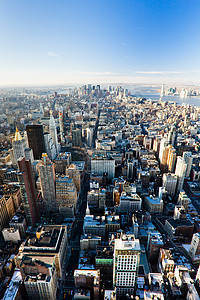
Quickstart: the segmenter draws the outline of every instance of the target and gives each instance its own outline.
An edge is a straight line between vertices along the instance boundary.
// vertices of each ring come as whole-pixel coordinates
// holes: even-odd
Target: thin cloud
[[[59,55],[53,51],[48,51],[48,56],[57,57],[59,57]]]
[[[134,57],[127,55],[126,54],[125,58],[132,59]]]
[[[78,74],[91,75],[98,75],[102,76],[107,75],[119,75],[119,73],[115,73],[107,71],[103,72],[99,72],[87,71],[77,71]]]
[[[127,46],[127,43],[123,42],[120,42],[120,45],[125,46],[123,47]]]
[[[156,74],[160,75],[164,75],[167,74],[165,75],[172,74],[183,74],[186,72],[178,71],[134,71],[134,73],[139,74],[145,74],[156,75]]]

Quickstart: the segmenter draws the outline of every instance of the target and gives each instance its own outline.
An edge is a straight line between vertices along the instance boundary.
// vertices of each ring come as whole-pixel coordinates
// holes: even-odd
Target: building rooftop
[[[22,279],[21,273],[19,269],[15,269],[14,273],[8,288],[7,289],[4,295],[3,300],[11,300],[15,299],[16,296],[19,289],[20,281],[21,283]]]
[[[115,244],[114,249],[117,250],[129,250],[140,251],[140,244],[139,239],[135,239],[134,236],[135,235],[121,235],[123,236],[119,239],[115,239]]]
[[[24,247],[23,247],[25,252],[52,252],[54,253],[58,251],[60,246],[61,241],[64,234],[65,228],[67,226],[53,225],[49,225],[45,226],[39,226],[34,237],[30,238],[28,238],[25,242]]]
[[[191,221],[187,219],[179,220],[175,220],[172,218],[165,221],[169,222],[173,227],[174,228],[176,228],[182,226],[194,226]]]
[[[14,215],[12,219],[11,219],[9,223],[23,223],[25,219],[25,216],[21,214],[18,214],[18,213]]]
[[[91,226],[91,227],[96,226],[101,227],[105,227],[105,216],[99,217],[101,216],[96,216],[96,217],[93,215],[86,215],[84,219],[84,227]]]
[[[163,200],[158,197],[154,197],[151,195],[146,197],[146,199],[152,204],[156,204],[154,205],[158,204],[162,204],[163,202]]]

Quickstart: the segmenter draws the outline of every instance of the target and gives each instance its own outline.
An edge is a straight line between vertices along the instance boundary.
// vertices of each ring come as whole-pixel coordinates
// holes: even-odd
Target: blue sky
[[[22,0],[0,0],[0,85],[21,85],[54,84],[89,83],[115,83],[120,82],[125,83],[182,82],[191,83],[200,81],[200,0],[161,0],[157,1],[149,0],[85,0],[36,0],[32,1]]]

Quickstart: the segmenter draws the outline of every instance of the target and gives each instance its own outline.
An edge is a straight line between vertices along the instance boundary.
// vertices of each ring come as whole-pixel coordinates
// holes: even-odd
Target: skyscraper
[[[61,143],[64,143],[65,139],[64,141],[64,134],[63,119],[63,110],[64,109],[60,108],[59,115],[59,120],[60,134]]]
[[[177,189],[177,193],[178,193],[182,190],[184,181],[186,175],[187,165],[184,160],[183,157],[178,156],[177,159],[176,167],[175,171],[175,175],[179,176],[178,177]]]
[[[72,145],[77,147],[81,147],[81,129],[80,131],[77,127],[77,129],[72,130]]]
[[[169,148],[168,153],[167,162],[168,172],[172,172],[173,173],[175,168],[176,156],[176,151],[170,144],[168,147],[168,150]]]
[[[43,130],[43,126],[34,124],[35,125],[27,125],[26,128],[28,139],[29,147],[33,150],[33,154],[35,159],[39,159],[42,157],[42,153],[45,153],[45,147]]]
[[[69,176],[58,176],[56,179],[56,204],[59,211],[67,216],[73,216],[76,209],[77,199],[77,192],[73,179],[68,177]]]
[[[140,244],[138,239],[135,239],[134,235],[122,235],[121,238],[115,239],[114,248],[114,258],[113,283],[116,288],[117,295],[117,299],[124,299],[123,297],[127,294],[132,295],[134,292],[135,285],[137,281],[138,270],[139,266],[140,258]]]
[[[188,151],[189,152],[183,152],[183,158],[185,162],[187,165],[186,171],[186,175],[184,176],[189,177],[190,175],[192,165],[193,159],[192,153]]]
[[[55,144],[57,155],[59,152],[59,147],[57,135],[57,131],[55,121],[51,110],[50,115],[49,128],[49,132],[51,137],[53,140],[54,146]]]
[[[198,232],[194,234],[193,235],[189,251],[189,255],[193,258],[191,259],[194,259],[195,255],[200,255],[200,233]]]
[[[80,172],[78,170],[76,165],[74,164],[70,165],[70,166],[66,168],[66,175],[70,177],[68,178],[72,178],[76,187],[77,192],[80,192],[81,186],[81,179]]]
[[[169,143],[166,138],[163,137],[161,140],[160,144],[159,157],[160,163],[162,163],[163,157],[163,156],[165,149]]]
[[[25,149],[28,148],[28,144],[27,139],[25,136],[23,139],[20,133],[16,127],[16,129],[15,136],[13,141],[12,142],[13,149],[14,155],[14,159],[13,163],[16,164],[17,164],[17,160],[21,157],[24,157],[25,155]]]
[[[42,194],[43,200],[43,204],[44,212],[56,211],[55,192],[55,174],[54,163],[51,162],[48,157],[46,153],[42,155],[42,159],[39,163],[38,166],[39,176]]]
[[[53,161],[56,157],[56,150],[53,140],[48,132],[45,132],[44,134],[45,150],[47,151],[45,151],[50,159],[51,160]]]
[[[18,163],[19,170],[18,177],[22,198],[22,202],[24,207],[26,218],[28,225],[35,225],[39,217],[38,214],[36,199],[36,192],[35,183],[33,177],[33,173],[31,164],[30,160],[28,161],[24,158],[19,158]]]

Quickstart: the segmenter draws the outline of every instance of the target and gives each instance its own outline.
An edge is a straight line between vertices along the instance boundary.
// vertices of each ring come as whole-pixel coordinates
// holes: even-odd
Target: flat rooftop
[[[126,237],[128,236],[123,236],[119,239],[115,239],[115,245],[114,249],[117,250],[130,250],[139,251],[141,250],[140,245],[139,239],[131,238],[130,236]]]

